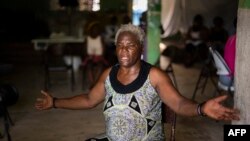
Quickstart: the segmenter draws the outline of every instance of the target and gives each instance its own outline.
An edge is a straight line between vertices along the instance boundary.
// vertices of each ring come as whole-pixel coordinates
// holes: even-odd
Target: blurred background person
[[[224,59],[228,66],[231,72],[229,75],[220,75],[219,78],[221,83],[227,86],[232,86],[234,83],[235,64],[236,48],[236,31],[234,34],[230,36],[226,42],[224,50]],[[237,19],[234,19],[234,23],[233,23],[236,30],[237,24]]]
[[[82,66],[86,68],[86,69],[89,82],[90,86],[91,87],[98,78],[103,69],[102,67],[108,65],[108,63],[104,57],[105,45],[104,41],[104,37],[102,35],[100,23],[97,21],[92,21],[88,26],[85,44],[86,50],[86,54],[83,58]]]
[[[185,66],[191,66],[197,61],[201,61],[206,59],[208,54],[208,50],[206,44],[209,38],[209,32],[208,28],[204,25],[204,20],[202,16],[203,15],[198,14],[194,16],[193,20],[193,24],[189,28],[186,36],[185,43],[185,50],[186,54],[185,61]]]
[[[224,47],[228,37],[228,32],[224,27],[224,21],[222,17],[218,16],[217,16],[215,17],[214,17],[213,21],[213,25],[210,29],[210,40],[213,44],[216,50],[223,56],[223,53]]]
[[[115,35],[119,27],[118,24],[118,19],[116,15],[112,15],[110,18],[109,22],[105,27],[105,32],[104,34],[105,38],[105,42],[106,48],[105,57],[106,57],[108,61],[111,65],[117,63],[117,59],[115,51],[115,45],[114,43]]]

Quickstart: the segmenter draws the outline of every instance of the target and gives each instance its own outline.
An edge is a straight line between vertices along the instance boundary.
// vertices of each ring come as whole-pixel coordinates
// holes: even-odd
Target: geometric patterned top
[[[105,117],[106,129],[106,139],[113,141],[164,141],[164,136],[162,118],[162,112],[161,105],[162,107],[162,102],[159,96],[151,84],[149,78],[149,73],[151,65],[143,61],[142,62],[141,68],[137,78],[131,83],[127,85],[123,85],[118,81],[116,76],[120,65],[113,66],[109,75],[105,81],[105,86],[106,94],[104,103],[103,112]]]

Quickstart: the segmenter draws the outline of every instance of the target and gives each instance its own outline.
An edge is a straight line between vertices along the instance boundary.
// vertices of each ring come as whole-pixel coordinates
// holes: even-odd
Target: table
[[[54,38],[44,38],[34,39],[30,42],[34,43],[34,49],[39,51],[40,50],[47,50],[47,49],[49,45],[50,44],[54,44],[69,43],[82,43],[84,42],[84,38],[83,37],[81,38],[70,37],[69,35],[69,37],[65,36],[66,37]]]
[[[30,41],[34,44],[34,48],[37,52],[38,51],[42,52],[43,60],[44,58],[43,62],[45,66],[45,89],[49,89],[48,88],[51,82],[50,81],[50,72],[54,72],[59,71],[59,72],[63,71],[67,71],[70,70],[71,72],[71,87],[72,91],[74,89],[75,79],[74,71],[78,69],[81,63],[81,57],[79,56],[73,56],[72,51],[69,51],[72,53],[68,54],[62,54],[61,51],[63,46],[60,45],[62,44],[84,43],[84,39],[83,37],[79,38],[68,36],[59,36],[61,37],[57,37],[34,39]],[[47,51],[50,46],[51,48],[53,44],[59,45],[60,46],[53,46],[57,48],[56,53],[57,54],[55,57],[57,60],[55,61],[58,61],[57,56],[58,57],[59,57],[57,53],[59,52],[60,56],[65,63],[67,65],[61,65],[60,63],[60,67],[58,64],[52,66],[48,64],[52,62],[53,58],[49,55],[48,55]]]
[[[70,36],[65,36],[61,37],[47,38],[40,38],[31,40],[32,43],[34,43],[34,48],[36,51],[40,51],[44,53],[43,54],[45,53],[49,46],[49,45],[54,44],[59,44],[76,43],[84,43],[85,39],[84,37],[78,38]],[[81,57],[79,56],[66,56],[68,55],[64,56],[64,57],[66,64],[70,64],[73,63],[74,70],[77,70],[79,67],[81,63]],[[73,62],[72,60],[73,57]]]

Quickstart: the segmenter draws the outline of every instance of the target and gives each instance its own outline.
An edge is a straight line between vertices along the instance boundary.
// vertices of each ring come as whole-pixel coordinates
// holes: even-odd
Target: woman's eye
[[[128,48],[133,48],[137,45],[135,44],[128,44],[124,45],[120,44],[117,44],[116,47],[119,48],[123,47]]]
[[[129,44],[126,46],[131,47],[135,47],[137,45],[135,44]]]

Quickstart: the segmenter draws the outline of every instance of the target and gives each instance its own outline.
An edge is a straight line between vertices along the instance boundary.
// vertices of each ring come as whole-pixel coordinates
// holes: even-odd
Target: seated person
[[[236,43],[236,36],[235,34],[231,36],[226,43],[224,51],[224,59],[228,66],[231,72],[229,75],[220,75],[219,78],[220,82],[224,85],[229,86],[233,85],[233,80],[235,68],[234,69],[235,65],[235,59]]]
[[[195,16],[193,20],[193,24],[188,30],[185,43],[186,60],[185,65],[188,66],[192,65],[198,59],[205,59],[207,58],[208,50],[206,46],[206,42],[208,41],[208,37],[209,33],[208,28],[204,25],[203,24],[203,17],[199,14]]]
[[[236,47],[236,32],[235,34],[229,37],[225,45],[224,50],[224,59],[228,66],[231,72],[229,75],[225,75],[219,76],[219,79],[222,84],[228,86],[232,86],[234,82],[233,81],[235,69],[235,63]],[[236,29],[237,20],[236,18],[234,21],[234,26]]]
[[[226,29],[223,27],[224,23],[223,19],[220,17],[218,16],[214,18],[213,21],[214,26],[210,29],[210,41],[213,42],[214,45],[216,50],[223,56],[223,53],[224,47],[228,37],[228,33]]]

